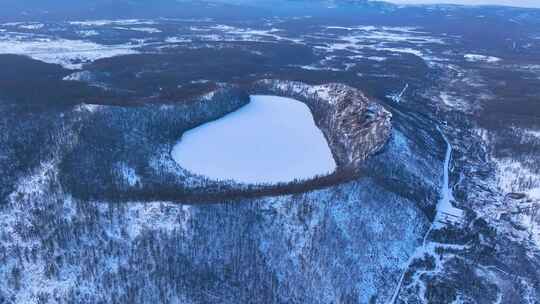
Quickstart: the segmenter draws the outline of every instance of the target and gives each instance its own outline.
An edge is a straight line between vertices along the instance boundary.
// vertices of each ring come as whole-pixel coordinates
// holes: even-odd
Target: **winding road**
[[[447,147],[446,148],[445,158],[443,168],[443,180],[440,191],[441,195],[441,198],[437,204],[436,209],[436,214],[432,223],[423,238],[422,246],[418,247],[408,260],[399,280],[395,290],[391,299],[388,303],[393,304],[395,303],[401,289],[405,275],[411,264],[416,258],[420,258],[426,251],[426,245],[429,241],[428,240],[431,231],[440,227],[442,219],[448,214],[456,213],[456,210],[460,212],[462,211],[452,206],[451,202],[453,198],[452,188],[449,184],[449,174],[451,158],[453,149],[448,139],[437,125],[437,130],[445,141]]]

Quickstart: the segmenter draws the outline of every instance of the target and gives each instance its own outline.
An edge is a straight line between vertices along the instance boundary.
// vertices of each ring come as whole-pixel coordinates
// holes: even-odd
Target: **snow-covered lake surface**
[[[331,151],[321,130],[316,126],[309,108],[305,104],[293,99],[274,96],[251,96],[250,103],[218,120],[207,123],[184,133],[181,139],[172,149],[172,156],[176,162],[184,168],[194,173],[204,175],[215,180],[233,180],[245,183],[272,183],[292,181],[296,179],[307,179],[315,176],[333,172],[336,167]]]

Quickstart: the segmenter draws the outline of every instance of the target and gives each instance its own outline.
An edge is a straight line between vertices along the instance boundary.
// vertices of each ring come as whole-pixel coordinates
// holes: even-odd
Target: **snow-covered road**
[[[429,237],[432,230],[441,228],[448,223],[456,223],[463,215],[463,211],[453,206],[452,202],[454,199],[453,193],[449,178],[452,155],[453,148],[449,140],[439,127],[436,128],[445,142],[446,148],[445,157],[443,167],[443,179],[440,191],[440,199],[436,207],[436,213],[433,221],[423,238],[422,246],[418,247],[408,260],[399,280],[389,304],[393,304],[395,303],[401,289],[405,275],[410,266],[415,259],[422,258],[426,253],[430,253],[434,254],[434,246],[427,246],[429,242],[430,244]]]

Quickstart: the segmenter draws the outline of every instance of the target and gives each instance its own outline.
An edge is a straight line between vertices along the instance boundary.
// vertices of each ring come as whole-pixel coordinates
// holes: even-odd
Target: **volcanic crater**
[[[94,199],[109,198],[128,200],[166,200],[182,202],[209,202],[240,198],[297,193],[322,188],[351,180],[360,174],[362,161],[383,147],[391,133],[391,113],[356,89],[342,84],[309,85],[301,82],[274,80],[262,80],[246,85],[225,85],[205,95],[187,101],[164,104],[149,104],[133,107],[100,106],[92,107],[92,111],[82,111],[85,117],[77,134],[78,138],[77,145],[62,160],[62,181],[76,195]],[[304,159],[306,153],[319,153],[313,149],[322,150],[312,163],[306,162],[301,170],[312,169],[305,175],[287,172],[287,178],[282,178],[280,171],[288,168],[269,167],[278,174],[274,180],[237,178],[221,174],[218,179],[207,172],[184,166],[171,154],[180,139],[194,130],[216,122],[250,104],[250,96],[262,96],[294,100],[303,103],[309,110],[312,120],[329,155],[325,160],[324,147],[306,147],[294,156],[286,159],[291,164],[296,159]],[[199,163],[213,170],[220,163],[206,165],[199,155],[195,155]],[[297,134],[295,141],[301,141],[303,134]],[[258,177],[261,172],[253,172],[252,176]],[[78,174],[83,168],[88,174]],[[276,147],[285,151],[289,147]],[[294,124],[288,127],[293,132]],[[223,168],[225,173],[232,168]],[[190,153],[197,154],[197,148]],[[274,111],[278,105],[273,103]],[[83,166],[89,163],[93,166]]]

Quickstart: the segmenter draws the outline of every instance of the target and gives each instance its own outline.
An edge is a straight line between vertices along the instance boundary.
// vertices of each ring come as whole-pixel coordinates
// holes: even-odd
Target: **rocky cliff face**
[[[360,91],[344,85],[334,84],[312,86],[297,82],[268,80],[255,83],[247,89],[234,86],[224,86],[215,91],[188,101],[165,105],[159,104],[149,104],[135,107],[91,106],[74,114],[80,118],[75,126],[77,143],[59,159],[60,172],[59,178],[63,185],[79,198],[90,199],[154,200],[217,202],[224,199],[241,198],[304,192],[308,190],[319,189],[352,180],[360,173],[360,166],[369,156],[378,151],[389,139],[391,128],[391,114],[380,105],[366,98]],[[295,98],[305,103],[312,112],[316,123],[326,137],[338,166],[336,172],[326,176],[315,177],[311,180],[275,185],[247,185],[229,181],[215,181],[188,171],[179,166],[172,158],[169,152],[185,131],[230,113],[249,102],[249,93],[264,93]]]

